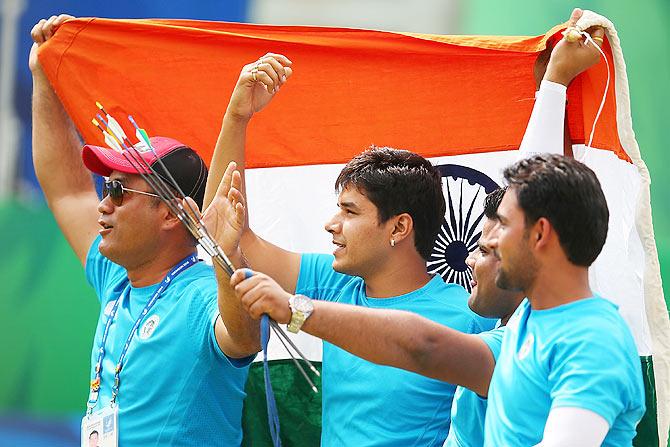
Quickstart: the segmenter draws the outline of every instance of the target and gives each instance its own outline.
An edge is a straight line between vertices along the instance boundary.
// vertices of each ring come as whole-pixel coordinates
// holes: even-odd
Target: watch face
[[[296,295],[292,302],[292,308],[296,311],[307,313],[312,311],[313,307],[311,299],[300,295]]]

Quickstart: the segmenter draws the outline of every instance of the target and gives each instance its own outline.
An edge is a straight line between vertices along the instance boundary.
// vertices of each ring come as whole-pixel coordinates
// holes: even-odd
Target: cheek
[[[486,278],[490,277],[493,272],[493,266],[494,262],[492,262],[487,258],[478,262],[476,266],[477,272],[477,278]]]

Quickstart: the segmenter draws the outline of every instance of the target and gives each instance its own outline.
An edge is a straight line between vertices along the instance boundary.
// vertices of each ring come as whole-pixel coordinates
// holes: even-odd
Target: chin
[[[357,273],[356,269],[349,265],[336,259],[335,259],[332,264],[332,269],[339,273],[344,274],[351,276],[361,276]]]
[[[122,265],[122,260],[120,255],[115,251],[113,247],[108,246],[103,239],[98,246],[98,250],[100,254],[112,262],[118,265]]]
[[[477,308],[476,304],[477,300],[477,287],[475,286],[472,290],[469,298],[467,303],[470,310],[471,310],[476,313],[476,308]]]

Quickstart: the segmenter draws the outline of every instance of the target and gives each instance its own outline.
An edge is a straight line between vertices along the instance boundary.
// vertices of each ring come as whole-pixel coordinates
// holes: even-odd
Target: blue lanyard
[[[268,420],[273,447],[281,447],[280,430],[280,425],[278,411],[270,377],[268,361],[268,345],[270,337],[270,331],[269,316],[263,313],[261,320],[260,329],[263,358],[264,378],[267,408]]]
[[[119,391],[120,383],[119,377],[130,345],[139,326],[144,318],[177,275],[198,262],[196,255],[190,255],[173,268],[166,276],[143,309],[135,323],[125,343],[115,369],[115,375],[111,403],[114,404]],[[106,352],[105,347],[110,328],[115,318],[120,303],[125,295],[130,293],[130,283],[115,302],[111,310],[105,326],[99,349],[98,359],[95,366],[95,378],[91,381],[89,398],[87,406],[90,414],[97,403],[101,381],[102,367],[102,363]]]

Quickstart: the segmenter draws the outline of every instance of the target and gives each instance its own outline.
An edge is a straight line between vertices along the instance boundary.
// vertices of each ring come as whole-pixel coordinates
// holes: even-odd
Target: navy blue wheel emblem
[[[471,291],[471,284],[472,274],[465,261],[469,253],[477,247],[477,242],[481,234],[484,216],[483,205],[485,196],[500,186],[484,173],[465,166],[448,164],[437,166],[443,180],[443,187],[447,209],[444,221],[436,239],[430,258],[427,263],[429,272],[438,274],[448,283],[456,283]]]

